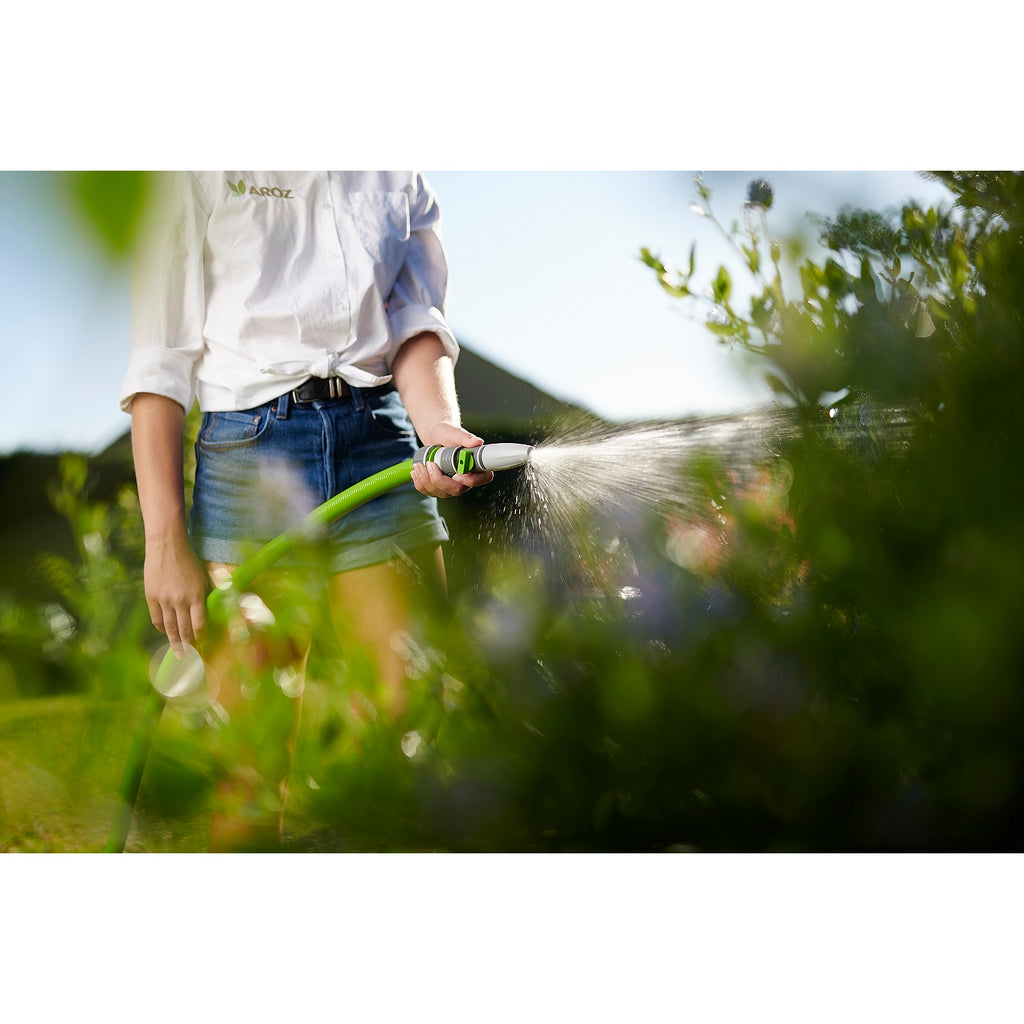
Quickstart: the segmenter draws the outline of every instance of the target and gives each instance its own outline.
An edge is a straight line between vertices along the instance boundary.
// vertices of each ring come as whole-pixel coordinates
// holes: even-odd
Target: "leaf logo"
[[[292,195],[292,189],[275,186],[258,186],[254,184],[247,188],[245,181],[240,178],[237,183],[227,179],[227,184],[232,197],[239,198],[247,196],[259,199],[284,199],[289,200],[297,197]]]

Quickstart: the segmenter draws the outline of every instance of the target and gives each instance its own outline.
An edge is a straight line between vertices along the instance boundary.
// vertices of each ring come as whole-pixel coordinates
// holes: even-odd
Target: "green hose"
[[[414,460],[410,459],[368,477],[336,495],[312,511],[307,517],[266,544],[236,569],[227,587],[212,590],[207,598],[207,609],[211,617],[220,613],[227,592],[246,586],[291,550],[297,542],[309,537],[311,528],[329,523],[379,495],[410,481]],[[150,747],[166,701],[163,695],[153,687],[148,696],[130,748],[119,792],[113,825],[104,852],[123,853],[134,814],[134,810]],[[173,652],[169,651],[157,671],[157,676],[171,671],[176,661]]]

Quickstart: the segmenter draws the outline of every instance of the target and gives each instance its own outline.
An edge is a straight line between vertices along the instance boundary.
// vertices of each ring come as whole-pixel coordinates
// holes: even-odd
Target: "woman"
[[[399,172],[228,172],[181,172],[161,177],[158,201],[133,273],[131,355],[120,404],[131,413],[134,457],[146,537],[145,592],[153,623],[174,647],[198,641],[204,629],[207,586],[245,560],[246,554],[344,487],[410,457],[419,444],[476,446],[483,441],[461,427],[453,370],[459,347],[445,319],[447,272],[435,195],[419,174]],[[329,598],[344,641],[363,640],[381,686],[375,700],[383,713],[394,717],[404,708],[404,664],[390,637],[405,627],[415,579],[443,588],[441,544],[448,536],[435,502],[491,481],[489,472],[446,478],[433,463],[414,467],[411,488],[397,488],[336,521],[324,539],[331,574]],[[251,813],[269,789],[284,788],[288,756],[273,756],[270,767],[246,764],[217,781],[222,803],[212,822],[211,848],[264,848],[280,832],[281,806],[268,802],[274,813]],[[249,645],[244,655],[224,644],[204,657],[220,688],[219,701],[237,721],[251,711],[241,695],[245,681],[269,665],[302,676],[309,645],[293,638],[284,646]],[[183,418],[197,397],[203,417],[196,448],[196,477],[190,521],[186,526],[183,468]],[[279,739],[284,750],[295,735],[291,729]]]

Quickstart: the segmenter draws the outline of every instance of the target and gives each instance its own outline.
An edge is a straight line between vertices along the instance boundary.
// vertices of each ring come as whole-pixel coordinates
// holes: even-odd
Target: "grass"
[[[143,701],[101,701],[89,696],[69,695],[0,704],[0,852],[102,852],[114,818],[117,791]],[[126,851],[171,852],[197,852],[206,849],[206,803],[204,786],[189,786],[188,774],[163,756],[159,742],[153,746],[152,771],[144,781]]]
[[[0,850],[7,852],[68,852],[102,850],[113,814],[117,786],[130,741],[134,718],[141,704],[100,702],[81,696],[60,696],[0,704]]]
[[[104,850],[114,818],[117,794],[131,741],[145,702],[141,699],[105,702],[84,694],[0,702],[0,853],[96,853]],[[191,853],[207,851],[212,788],[201,749],[180,716],[168,711],[163,716],[148,760],[125,852]],[[306,780],[295,777],[285,817],[282,850],[286,852],[379,852],[406,848],[406,843],[356,827],[341,828],[331,814],[324,814]]]

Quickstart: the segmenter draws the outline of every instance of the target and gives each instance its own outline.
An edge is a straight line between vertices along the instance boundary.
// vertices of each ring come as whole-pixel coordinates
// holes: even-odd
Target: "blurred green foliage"
[[[801,429],[784,453],[795,474],[789,504],[795,525],[789,558],[802,569],[799,599],[764,637],[773,660],[786,656],[786,681],[806,696],[801,709],[818,717],[813,733],[824,739],[841,726],[818,766],[809,762],[801,787],[819,787],[823,770],[835,780],[814,824],[801,815],[800,826],[819,841],[795,840],[800,846],[855,849],[1007,849],[1019,846],[1022,644],[1012,622],[1021,603],[1020,424],[1014,410],[1022,369],[1020,278],[1022,253],[1021,176],[942,174],[957,200],[950,208],[922,210],[911,203],[887,214],[848,210],[820,225],[828,258],[799,266],[802,295],[789,300],[782,291],[778,244],[768,238],[763,210],[757,210],[734,239],[756,280],[748,311],[740,312],[712,287],[712,330],[722,338],[764,359],[768,376],[792,403]],[[647,251],[643,255],[665,286],[692,299],[693,269],[677,276]],[[772,273],[764,276],[752,251],[768,246]],[[756,600],[758,590],[742,583],[737,592]],[[778,768],[765,763],[764,779]]]
[[[61,178],[73,207],[78,210],[89,229],[112,257],[120,258],[128,255],[135,240],[150,196],[153,177],[152,173],[137,171],[79,171],[68,173]]]
[[[711,334],[758,360],[789,411],[760,473],[738,473],[715,451],[692,464],[679,490],[691,495],[692,514],[611,515],[596,509],[556,545],[507,529],[520,479],[512,473],[444,508],[452,533],[449,602],[423,601],[410,636],[399,638],[413,700],[399,723],[375,713],[372,677],[329,639],[316,586],[296,579],[283,604],[326,636],[310,662],[286,823],[288,850],[620,851],[1008,851],[1022,847],[1024,643],[1015,622],[1022,602],[1024,549],[1020,461],[1024,244],[1020,174],[940,173],[956,201],[945,208],[841,212],[818,223],[824,256],[790,265],[792,247],[770,235],[771,185],[757,181],[730,237],[750,280],[719,266],[700,284],[695,249],[677,270],[646,249],[641,255],[667,293],[706,309]],[[8,761],[0,844],[13,848],[98,848],[116,772],[145,689],[153,635],[142,604],[138,513],[130,488],[109,503],[90,500],[86,466],[69,458],[51,495],[76,534],[76,558],[43,561],[64,598],[44,613],[13,600],[0,608],[0,734]],[[143,784],[131,849],[201,849],[212,779],[208,716],[167,710]],[[25,715],[47,690],[32,685],[31,647],[39,663],[60,659],[67,716],[58,734],[54,714]],[[59,832],[72,773],[101,820],[92,831]],[[98,756],[70,758],[56,738],[76,731]],[[26,809],[30,791],[50,796],[35,816]],[[700,185],[704,215],[714,219],[709,191]]]

